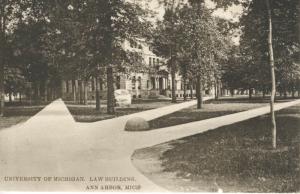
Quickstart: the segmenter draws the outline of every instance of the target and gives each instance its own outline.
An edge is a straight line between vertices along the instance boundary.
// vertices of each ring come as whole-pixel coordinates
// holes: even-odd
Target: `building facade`
[[[171,98],[171,90],[172,86],[170,70],[167,68],[166,60],[156,55],[152,52],[150,47],[143,41],[131,42],[125,41],[123,46],[126,49],[140,53],[143,59],[143,65],[145,65],[147,70],[145,71],[135,71],[128,73],[130,74],[118,73],[115,78],[114,83],[115,89],[124,89],[128,90],[131,94],[133,99],[138,98],[153,98],[166,97]],[[96,80],[94,78],[87,81],[77,80],[64,80],[62,83],[62,90],[63,98],[67,100],[80,99],[84,97],[81,95],[87,95],[88,100],[95,100]],[[184,97],[183,85],[183,81],[181,76],[176,72],[175,84],[176,82],[176,95],[179,99]],[[106,84],[103,78],[102,81],[100,79],[100,97],[105,100],[106,96]],[[192,86],[188,84],[186,92],[187,97],[195,96],[195,91]],[[214,93],[210,89],[209,93]],[[84,90],[86,94],[81,94]]]

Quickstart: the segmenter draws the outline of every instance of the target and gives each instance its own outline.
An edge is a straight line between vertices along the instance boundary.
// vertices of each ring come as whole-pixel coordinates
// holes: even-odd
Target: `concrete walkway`
[[[86,191],[87,185],[141,185],[141,191],[166,191],[151,182],[137,171],[133,166],[130,158],[134,150],[158,144],[167,141],[188,136],[206,131],[212,129],[265,114],[269,112],[269,107],[264,107],[224,116],[156,130],[144,132],[126,132],[123,130],[126,120],[132,117],[137,116],[143,117],[148,120],[170,113],[194,104],[194,100],[185,104],[178,104],[170,106],[104,121],[93,123],[76,123],[61,100],[54,102],[24,124],[0,131],[0,190],[37,191]],[[19,182],[5,181],[4,176],[38,176],[42,177],[46,176],[53,177],[84,177],[86,181],[78,182],[73,182],[69,181],[63,182]],[[104,182],[91,182],[89,177],[134,177],[136,181],[128,182],[117,182],[112,181]],[[299,104],[300,100],[290,102],[277,104],[276,110]],[[134,190],[123,190],[123,192],[129,192]]]

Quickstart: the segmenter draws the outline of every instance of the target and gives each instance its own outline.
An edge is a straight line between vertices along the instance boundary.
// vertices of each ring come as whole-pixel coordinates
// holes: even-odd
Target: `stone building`
[[[142,72],[140,71],[132,72],[129,74],[123,74],[121,73],[117,74],[114,80],[115,89],[124,89],[128,90],[131,94],[133,98],[150,98],[167,97],[171,97],[171,89],[172,85],[170,71],[166,64],[166,60],[154,54],[151,49],[144,41],[140,41],[132,43],[125,41],[123,45],[125,49],[132,50],[139,52],[142,56],[143,60],[143,64],[148,67],[149,70]],[[82,86],[82,80],[64,80],[62,84],[62,90],[63,98],[66,100],[83,99],[82,95],[86,95],[88,100],[95,100],[96,80],[91,78],[84,86]],[[180,98],[183,97],[183,82],[181,77],[177,72],[175,81],[176,85],[176,96]],[[102,99],[106,99],[106,84],[103,80],[100,84],[100,95]],[[188,97],[195,96],[195,90],[191,89],[188,84],[186,93]],[[81,93],[86,90],[86,94]],[[85,89],[81,88],[84,87]]]

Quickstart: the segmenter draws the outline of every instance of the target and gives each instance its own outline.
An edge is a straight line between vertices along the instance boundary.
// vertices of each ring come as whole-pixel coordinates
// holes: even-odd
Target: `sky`
[[[233,5],[235,6],[231,6],[228,10],[217,9],[214,13],[214,15],[220,17],[231,20],[236,21],[238,21],[238,17],[242,14],[243,11],[241,6]],[[157,12],[156,17],[161,20],[164,13],[164,11],[163,6],[158,3],[158,0],[138,0],[136,1],[143,2],[144,2],[144,5],[148,4],[149,7],[156,12]],[[205,3],[208,8],[214,8],[215,6],[215,4],[210,0],[205,0]]]

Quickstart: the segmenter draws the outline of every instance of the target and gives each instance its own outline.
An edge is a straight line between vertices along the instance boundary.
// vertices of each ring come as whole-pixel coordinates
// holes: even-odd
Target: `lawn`
[[[153,147],[137,150],[133,156],[133,162],[138,169],[155,183],[172,191],[183,191],[216,192],[220,188],[225,192],[300,192],[300,105],[277,111],[278,147],[275,151],[271,149],[271,142],[270,117],[266,115],[223,127],[200,134],[158,145]]]
[[[182,124],[207,119],[235,113],[255,108],[257,108],[268,105],[268,101],[260,98],[254,99],[250,101],[246,98],[230,98],[226,97],[218,100],[210,100],[204,103],[202,109],[197,109],[196,106],[189,107],[173,113],[150,121],[149,124],[152,129],[154,129]]]
[[[81,105],[71,104],[67,103],[67,106],[74,119],[78,122],[93,122],[108,119],[117,117],[147,110],[158,108],[164,106],[170,105],[172,104],[170,100],[160,99],[137,99],[132,101],[134,102],[128,107],[116,107],[115,111],[115,115],[110,115],[106,113],[106,105],[102,107],[100,111],[96,111],[95,109],[95,105]],[[177,103],[183,102],[182,100],[178,100]]]
[[[4,112],[4,117],[0,117],[0,129],[2,129],[7,128],[12,126],[26,121],[31,117],[37,113],[41,110],[46,106],[46,104],[38,105],[30,105],[25,103],[19,104],[21,103],[12,103],[10,104],[6,104],[6,106]]]

